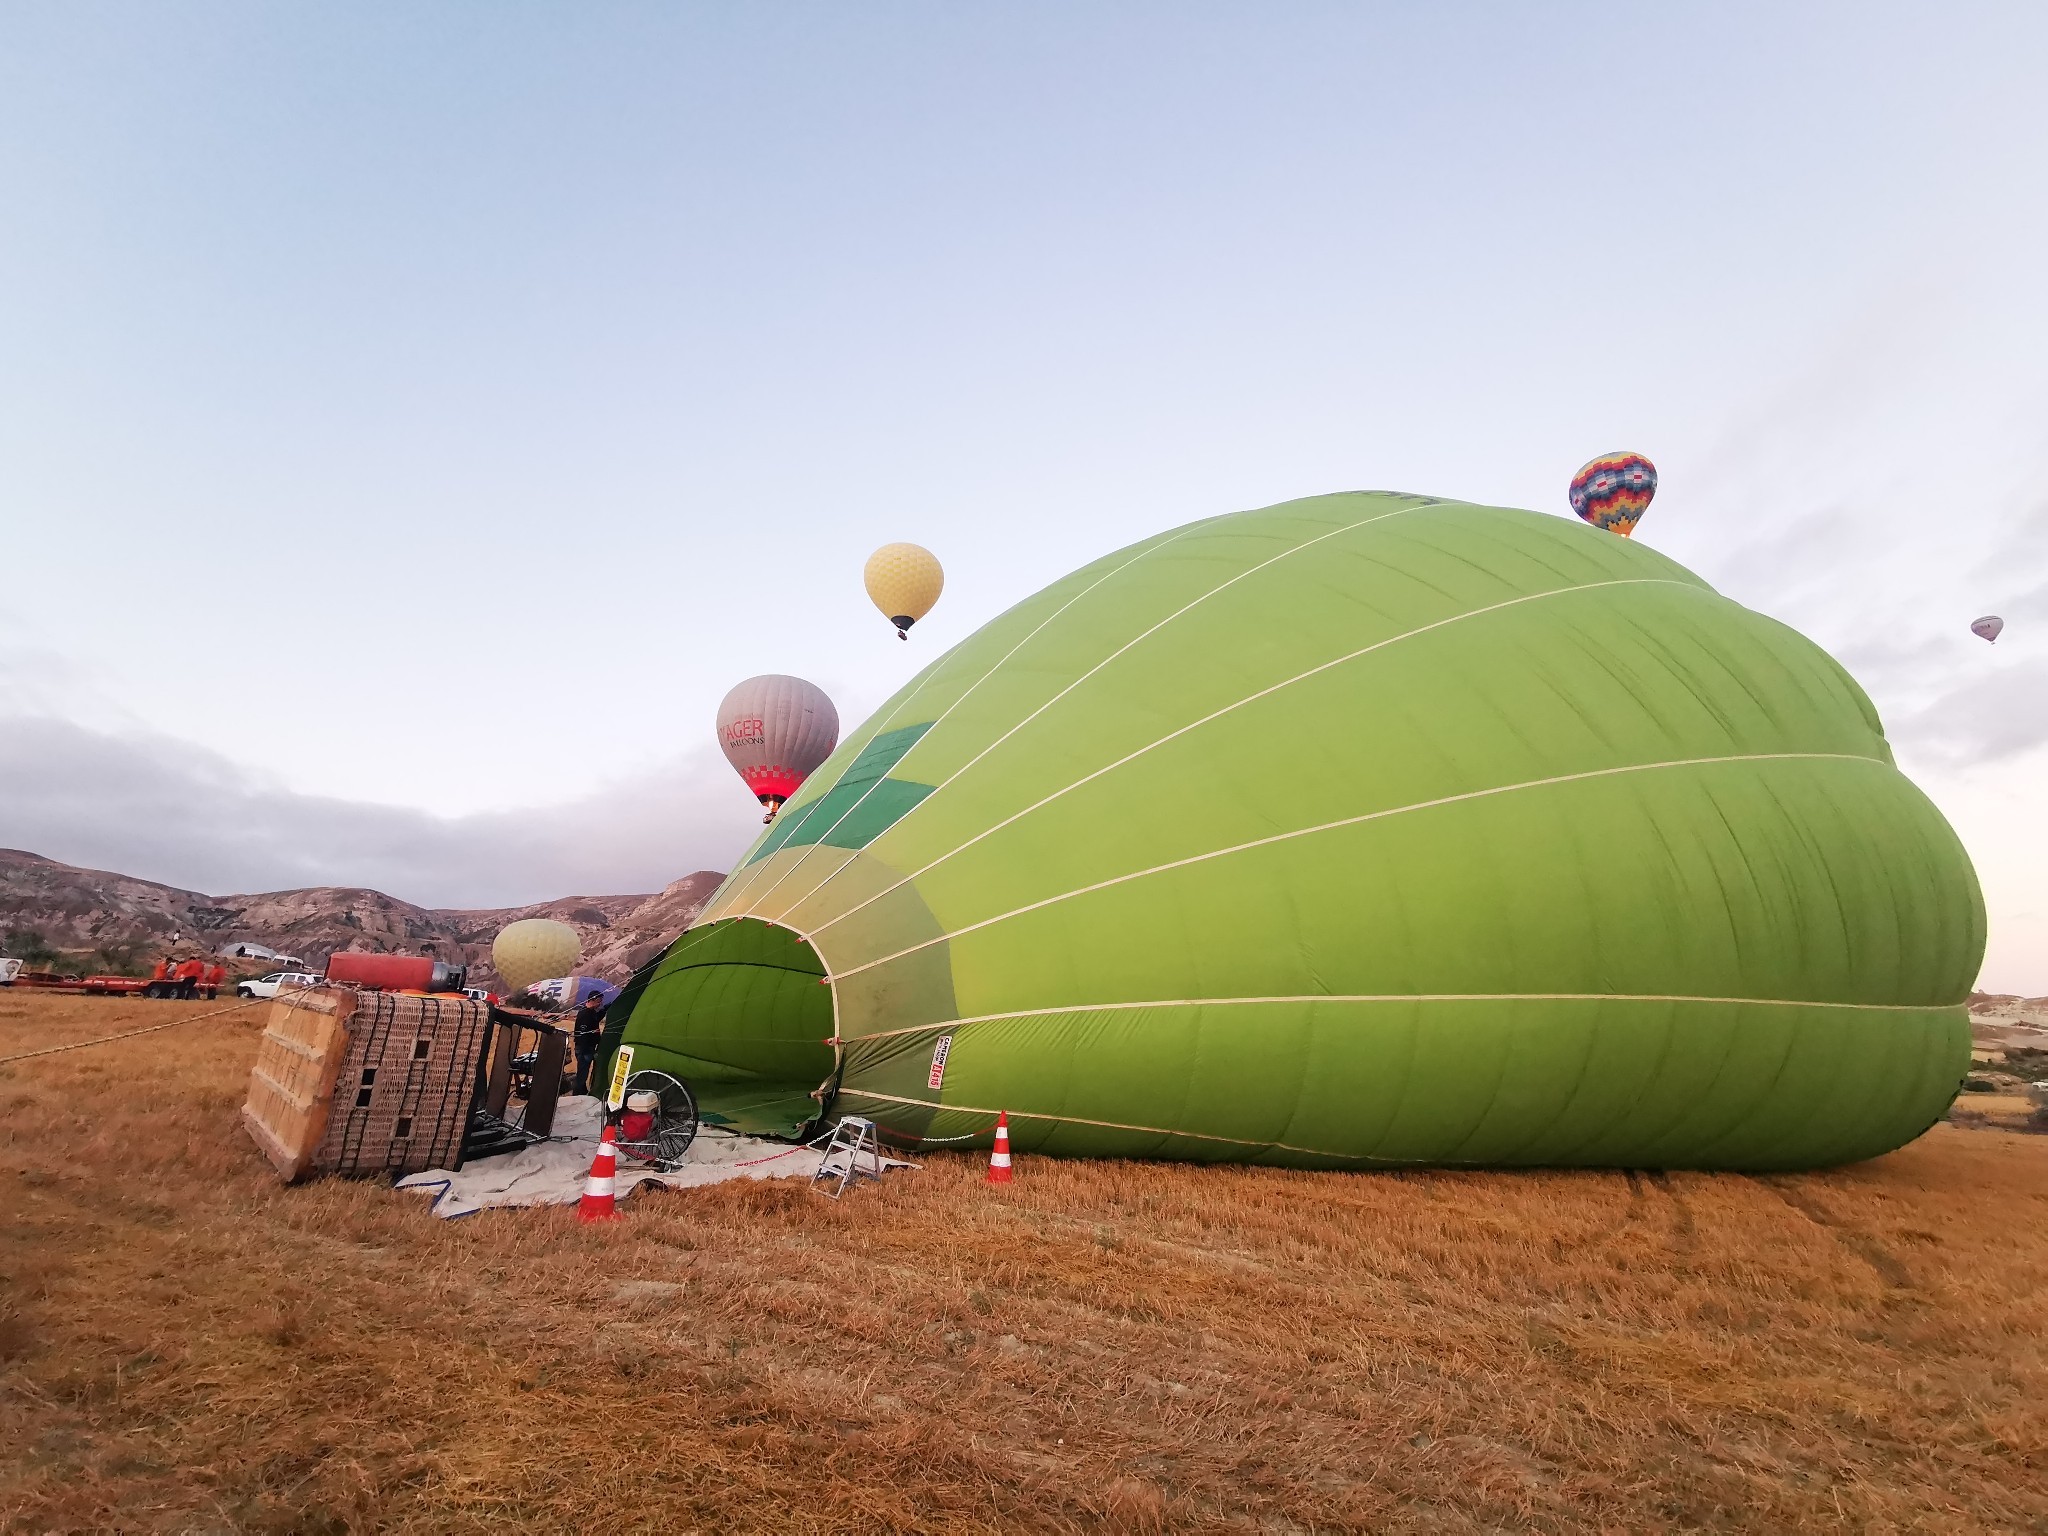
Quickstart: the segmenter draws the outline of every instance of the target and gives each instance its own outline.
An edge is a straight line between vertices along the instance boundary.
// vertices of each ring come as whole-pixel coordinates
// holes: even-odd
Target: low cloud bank
[[[698,868],[726,869],[758,829],[758,810],[710,754],[696,755],[566,804],[445,818],[413,809],[300,794],[255,776],[223,756],[189,742],[141,732],[107,733],[51,717],[0,719],[0,843],[70,863],[109,870],[211,894],[242,893],[317,885],[369,886],[421,905],[488,908],[572,895],[653,891]]]

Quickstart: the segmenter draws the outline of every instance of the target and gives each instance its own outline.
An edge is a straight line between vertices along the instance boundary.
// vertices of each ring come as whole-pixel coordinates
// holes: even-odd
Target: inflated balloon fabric
[[[804,679],[783,675],[762,675],[737,684],[720,703],[716,723],[720,745],[729,762],[763,804],[776,804],[794,794],[809,774],[828,757],[837,741],[839,725],[835,707],[825,692]]]
[[[1658,482],[1657,472],[1650,460],[1637,453],[1614,453],[1594,459],[1577,471],[1567,491],[1573,510],[1588,524],[1629,537],[1656,493]]]
[[[543,980],[560,976],[573,968],[581,953],[581,937],[573,927],[552,919],[532,918],[517,921],[502,929],[493,942],[493,965],[511,993],[521,992]]]
[[[1306,1166],[1531,1164],[1770,1169],[1829,1165],[1894,1149],[1941,1117],[1970,1061],[1966,998],[1983,953],[1984,913],[1970,862],[1940,813],[1896,768],[1869,701],[1837,663],[1790,628],[1736,604],[1666,557],[1567,519],[1391,493],[1331,495],[1194,523],[1102,558],[999,616],[924,671],[838,748],[730,875],[693,927],[629,985],[612,1014],[639,1067],[676,1063],[715,1112],[802,1121],[816,1089],[907,1143],[987,1136],[1004,1109],[1019,1151],[1261,1161]]]
[[[2003,618],[1995,615],[1987,615],[1973,621],[1970,627],[1973,633],[1986,641],[1995,643],[2004,626]]]
[[[901,542],[884,545],[869,557],[863,571],[864,585],[874,605],[903,631],[928,614],[943,592],[944,572],[935,555],[920,546]]]

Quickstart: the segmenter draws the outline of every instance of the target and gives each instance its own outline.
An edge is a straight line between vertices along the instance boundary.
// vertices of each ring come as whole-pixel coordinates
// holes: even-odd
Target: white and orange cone
[[[1012,1181],[1011,1157],[1007,1124],[1007,1111],[1001,1111],[999,1115],[986,1182],[1006,1184]]]
[[[584,1222],[616,1219],[616,1168],[615,1129],[608,1125],[604,1130],[579,1205],[579,1219]]]

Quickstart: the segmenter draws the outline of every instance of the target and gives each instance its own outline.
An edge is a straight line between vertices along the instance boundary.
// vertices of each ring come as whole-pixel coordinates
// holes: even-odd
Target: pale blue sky
[[[1171,524],[1316,491],[1372,485],[1564,511],[1563,483],[1594,452],[1641,448],[1665,481],[1641,537],[1833,648],[1872,690],[1903,760],[1965,833],[1994,906],[1991,984],[2048,992],[2048,494],[2048,8],[2037,6],[92,5],[0,3],[0,843],[213,890],[360,880],[418,900],[477,903],[658,884],[701,864],[723,868],[758,822],[710,743],[710,712],[731,681],[764,670],[813,677],[853,723],[946,643],[1083,560]],[[904,647],[864,602],[857,569],[870,547],[900,537],[933,546],[949,569],[944,604]],[[462,723],[402,752],[352,721]],[[1964,628],[1987,609],[2013,624],[1995,651]],[[613,727],[602,753],[574,739],[579,716]]]

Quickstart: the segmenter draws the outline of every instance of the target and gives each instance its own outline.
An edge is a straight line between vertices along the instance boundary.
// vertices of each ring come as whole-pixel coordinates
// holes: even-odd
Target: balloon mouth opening
[[[633,1006],[625,1008],[621,1042],[635,1045],[635,1068],[652,1066],[687,1079],[708,1121],[759,1134],[790,1135],[821,1112],[815,1093],[834,1084],[836,1009],[824,962],[795,931],[749,916],[689,928],[689,968],[649,982]]]
[[[771,824],[787,797],[779,794],[764,793],[756,797],[767,810],[762,819],[764,825]]]
[[[896,627],[899,639],[907,641],[907,631],[915,622],[913,617],[898,615],[891,617],[891,621]]]

